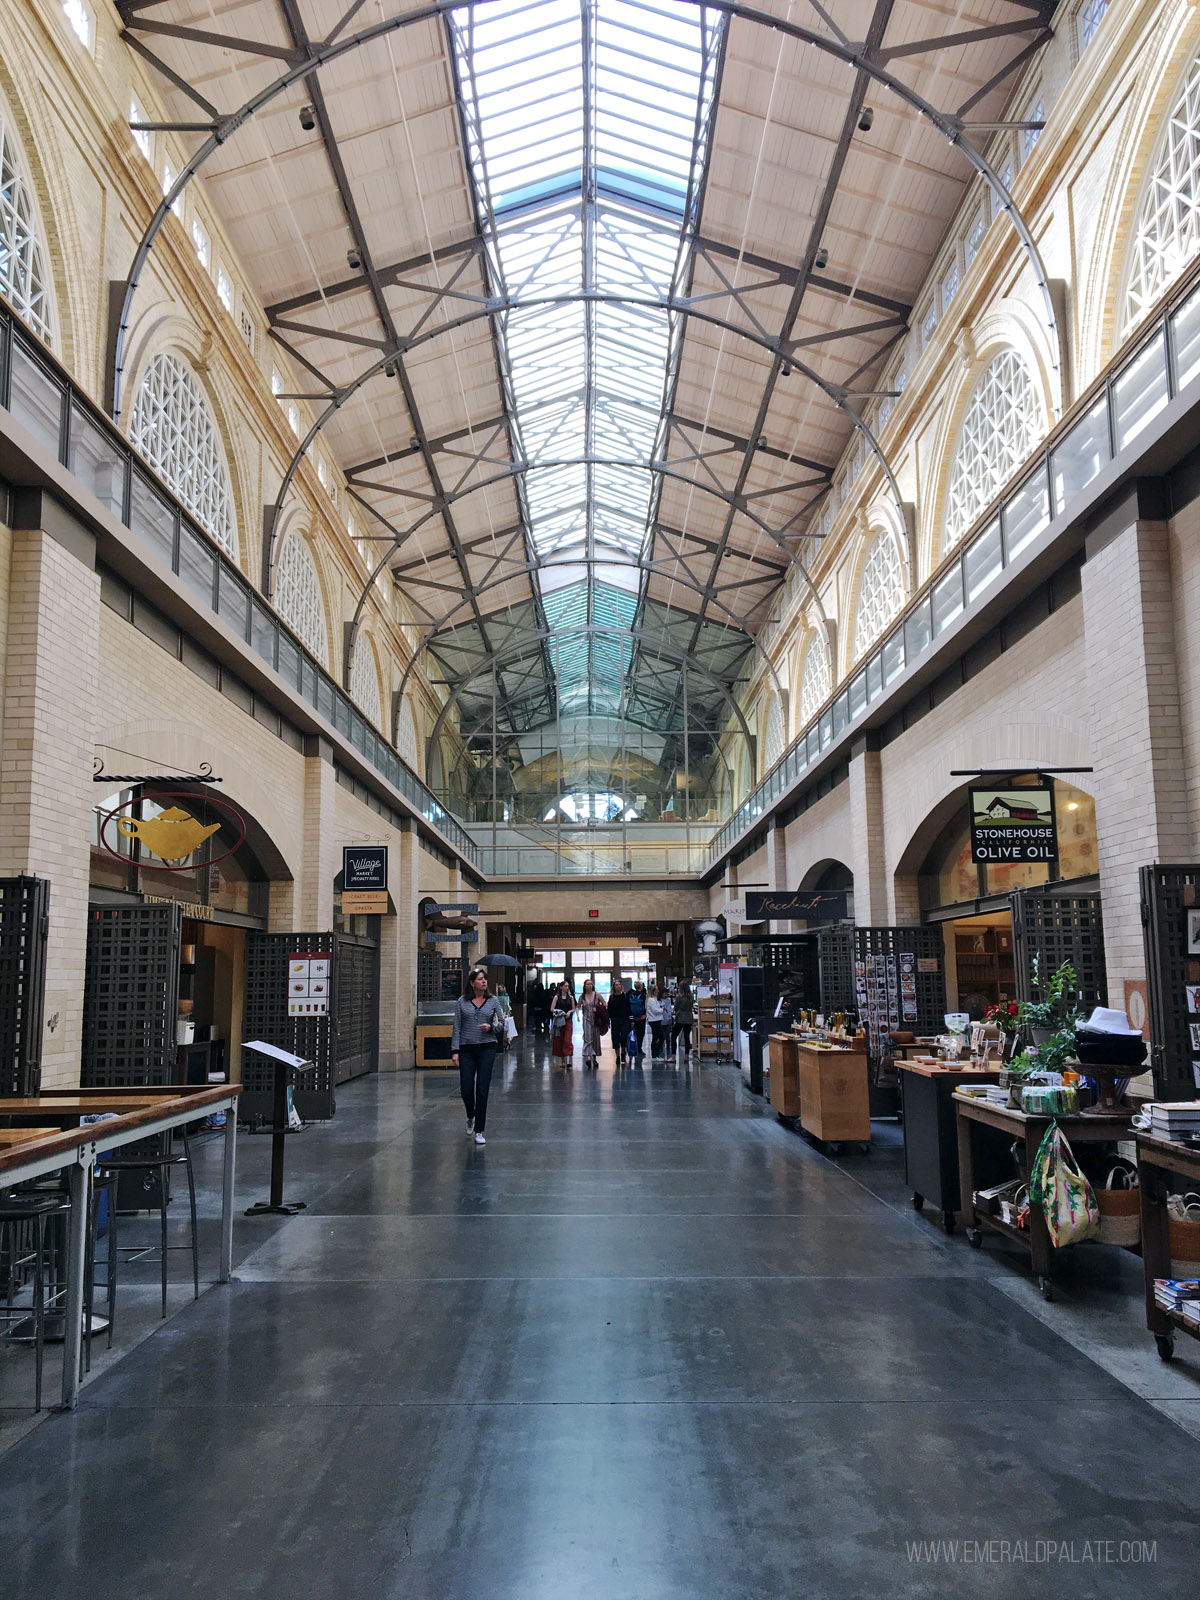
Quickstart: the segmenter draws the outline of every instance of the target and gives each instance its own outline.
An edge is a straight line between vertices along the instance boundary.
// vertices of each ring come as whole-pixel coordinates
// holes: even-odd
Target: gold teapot
[[[128,837],[137,839],[153,854],[166,861],[178,861],[191,854],[206,839],[219,829],[219,822],[206,827],[180,808],[170,807],[154,818],[141,818],[119,817],[117,824],[119,831]]]

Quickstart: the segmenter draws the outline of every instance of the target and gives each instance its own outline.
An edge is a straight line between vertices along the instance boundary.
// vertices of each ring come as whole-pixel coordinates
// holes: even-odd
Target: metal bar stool
[[[40,1412],[42,1404],[46,1309],[45,1285],[47,1260],[46,1247],[47,1219],[65,1215],[70,1209],[69,1202],[59,1193],[32,1190],[0,1196],[0,1258],[4,1263],[5,1287],[5,1318],[10,1321],[19,1310],[21,1320],[28,1320],[25,1310],[14,1306],[14,1297],[22,1271],[31,1259],[29,1249],[21,1240],[22,1225],[33,1231],[32,1263],[32,1333],[35,1355],[35,1410]]]
[[[192,1157],[187,1131],[185,1127],[181,1130],[183,1150],[176,1154],[171,1147],[171,1135],[169,1130],[155,1137],[156,1151],[149,1150],[139,1154],[125,1148],[105,1158],[101,1164],[102,1173],[142,1172],[158,1174],[161,1235],[161,1314],[165,1319],[167,1311],[168,1250],[189,1248],[187,1246],[168,1246],[167,1210],[170,1169],[181,1166],[185,1168],[188,1185],[191,1230],[190,1245],[192,1260],[194,1297],[199,1299],[199,1271],[196,1197]]]

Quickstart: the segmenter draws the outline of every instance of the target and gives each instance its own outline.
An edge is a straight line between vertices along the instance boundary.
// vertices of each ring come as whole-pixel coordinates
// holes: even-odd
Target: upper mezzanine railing
[[[1131,464],[1146,445],[1146,431],[1172,400],[1200,375],[1200,273],[1197,269],[1177,284],[1161,309],[1076,404],[1010,486],[898,616],[883,637],[789,747],[780,760],[714,836],[705,854],[704,868],[710,868],[777,803],[908,669],[920,663],[957,619],[970,611],[1008,566],[1034,548],[1055,522],[1069,522],[1084,508],[1088,489],[1107,468],[1127,457]]]

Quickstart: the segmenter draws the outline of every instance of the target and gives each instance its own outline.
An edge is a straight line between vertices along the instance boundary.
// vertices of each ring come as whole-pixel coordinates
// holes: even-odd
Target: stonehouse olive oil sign
[[[969,789],[971,856],[975,863],[1052,862],[1058,855],[1053,791],[1050,786],[1007,788],[989,785]]]

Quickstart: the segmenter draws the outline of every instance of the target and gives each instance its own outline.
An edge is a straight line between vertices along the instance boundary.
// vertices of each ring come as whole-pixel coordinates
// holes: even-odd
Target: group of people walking
[[[674,1057],[681,1045],[686,1055],[694,1054],[692,1040],[695,1006],[691,988],[683,978],[670,985],[645,984],[637,979],[627,988],[620,979],[614,979],[607,1003],[597,992],[592,978],[586,979],[578,999],[565,979],[552,991],[537,978],[529,984],[527,996],[530,1019],[535,1033],[550,1035],[552,1057],[566,1061],[572,1060],[577,1031],[582,1034],[583,1066],[593,1069],[598,1063],[603,1037],[610,1032],[617,1065],[644,1058],[647,1029],[650,1037],[650,1060],[659,1061]]]
[[[550,1032],[552,1056],[568,1065],[573,1059],[576,1027],[581,1032],[584,1069],[597,1068],[603,1039],[610,1031],[618,1067],[642,1061],[647,1026],[649,1030],[651,1061],[668,1060],[682,1046],[686,1060],[692,1053],[694,1001],[690,987],[684,978],[669,986],[634,982],[629,989],[615,978],[607,1003],[589,976],[578,999],[565,979],[551,995],[538,977],[528,986],[527,999],[531,1024],[536,1033]],[[490,995],[486,968],[476,967],[469,975],[467,992],[456,1001],[452,1035],[452,1062],[460,1071],[460,1090],[466,1114],[466,1134],[478,1145],[484,1145],[489,1092],[496,1057],[507,1041],[512,1005],[502,983]]]

